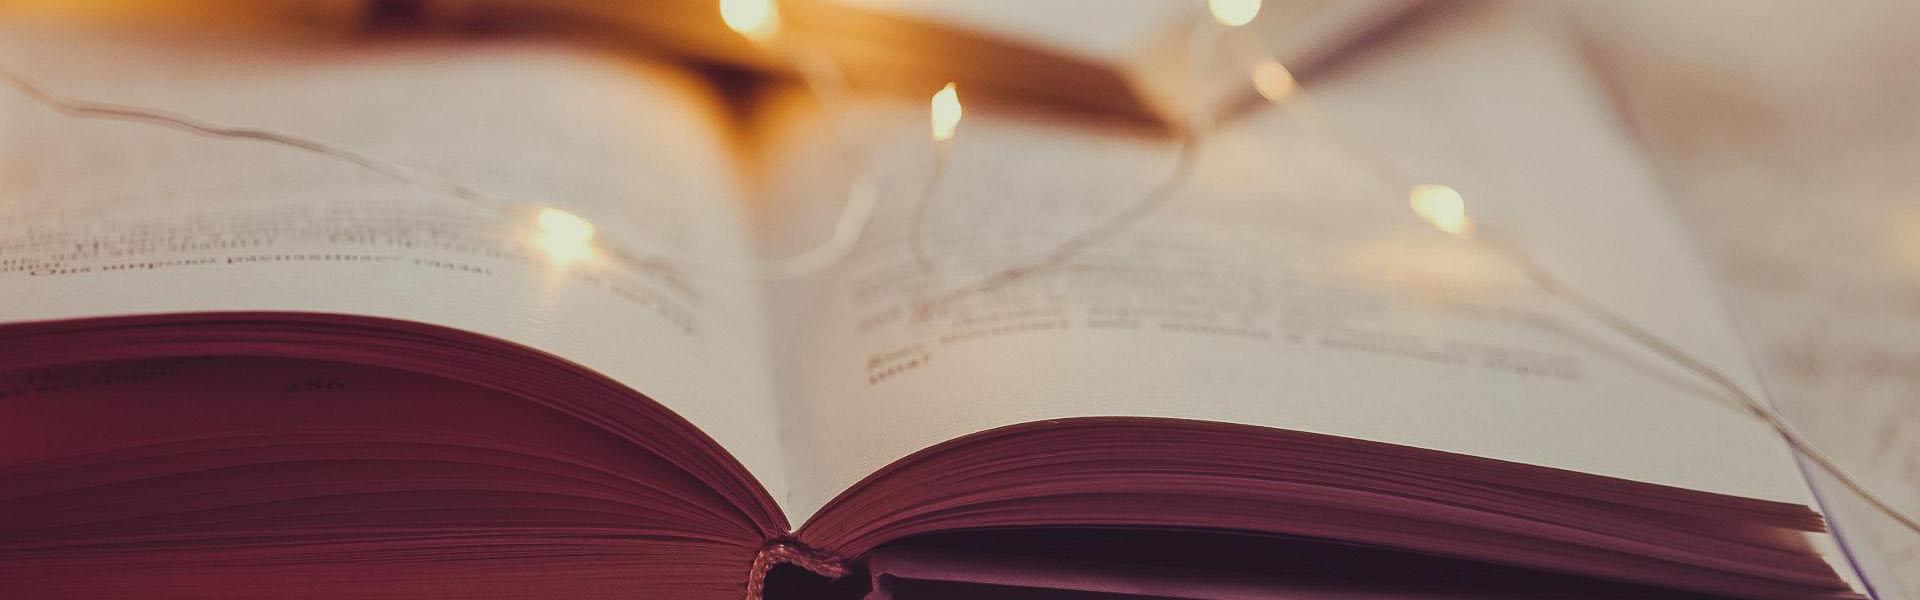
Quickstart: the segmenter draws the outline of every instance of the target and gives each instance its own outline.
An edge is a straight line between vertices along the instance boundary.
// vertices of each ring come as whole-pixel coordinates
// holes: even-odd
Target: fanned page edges
[[[1709,600],[1720,597],[1684,591],[1515,568],[1474,561],[1349,544],[1229,532],[1082,528],[971,531],[926,536],[880,549],[866,557],[868,600],[1001,597],[1051,597],[1034,591],[1075,592],[1101,598],[1180,598],[1194,600],[1266,600],[1278,597],[1364,599],[1408,598],[1493,600],[1552,598],[1558,600]]]
[[[213,313],[137,316],[10,324],[0,328],[0,362],[10,374],[0,388],[0,587],[9,597],[576,598],[741,598],[743,579],[762,544],[790,529],[769,495],[714,441],[654,401],[570,362],[507,342],[418,323],[342,315],[293,313]]]
[[[1155,418],[1097,417],[1027,423],[983,432],[938,445],[896,462],[843,493],[801,529],[795,538],[832,556],[863,556],[894,541],[937,532],[1034,527],[1144,527],[1242,531],[1344,541],[1536,569],[1750,598],[1857,597],[1810,545],[1805,534],[1825,529],[1820,516],[1805,506],[1734,497],[1382,443],[1243,425]]]
[[[1094,417],[1029,423],[973,434],[907,456],[844,492],[795,534],[765,491],[715,442],[646,397],[566,361],[500,340],[416,323],[348,316],[290,313],[145,315],[0,326],[0,363],[17,372],[0,398],[0,587],[38,597],[454,597],[637,597],[652,591],[679,597],[759,598],[771,567],[789,563],[832,578],[886,544],[938,532],[1034,527],[1143,527],[1227,530],[1328,539],[1539,569],[1752,598],[1853,597],[1804,539],[1823,525],[1812,509],[1400,446],[1260,427],[1152,418]],[[131,380],[168,392],[139,397],[114,386]],[[134,361],[104,372],[69,366]],[[196,370],[219,377],[168,377]]]

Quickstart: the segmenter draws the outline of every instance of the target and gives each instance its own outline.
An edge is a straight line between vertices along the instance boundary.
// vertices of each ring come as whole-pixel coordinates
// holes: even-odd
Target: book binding
[[[830,579],[837,579],[849,573],[846,560],[807,547],[794,540],[772,540],[758,552],[748,574],[745,600],[763,600],[766,580],[771,568],[781,564],[791,564]]]

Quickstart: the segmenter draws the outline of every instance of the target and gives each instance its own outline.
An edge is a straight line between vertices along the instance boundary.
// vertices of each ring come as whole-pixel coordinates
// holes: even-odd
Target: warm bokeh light
[[[1897,261],[1905,268],[1911,283],[1920,284],[1920,201],[1916,201],[1906,209],[1906,214],[1894,222],[1894,228],[1888,237],[1892,240]]]
[[[950,82],[933,95],[931,101],[931,122],[932,136],[935,141],[947,141],[954,137],[956,128],[962,117],[962,110],[954,82]]]
[[[1208,0],[1208,6],[1209,12],[1216,21],[1229,27],[1239,27],[1252,21],[1261,9],[1261,0]]]
[[[1410,204],[1413,211],[1424,220],[1439,230],[1453,235],[1465,237],[1470,232],[1471,222],[1467,217],[1462,196],[1454,189],[1444,185],[1425,184],[1414,186],[1410,193]]]
[[[592,256],[592,243],[596,228],[587,220],[563,209],[548,207],[542,207],[537,215],[535,241],[553,263],[564,266]]]
[[[1279,102],[1291,96],[1297,88],[1297,83],[1290,71],[1276,61],[1264,61],[1253,68],[1252,81],[1257,92],[1264,98],[1272,102]]]
[[[775,0],[719,0],[719,9],[724,23],[732,30],[755,41],[762,41],[772,36],[779,28],[779,15]]]

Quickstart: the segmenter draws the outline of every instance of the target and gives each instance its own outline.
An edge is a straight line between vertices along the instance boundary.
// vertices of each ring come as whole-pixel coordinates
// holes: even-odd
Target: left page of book
[[[0,64],[51,95],[142,108],[255,133],[224,137],[173,124],[65,115],[15,87],[0,90],[0,322],[186,312],[284,311],[392,318],[460,329],[533,347],[596,370],[672,408],[724,446],[776,495],[781,484],[758,287],[689,277],[675,267],[676,257],[741,258],[750,250],[740,216],[724,119],[708,87],[690,74],[621,57],[533,42],[357,42],[306,32],[136,26],[117,18],[35,14],[9,20],[0,39]],[[353,152],[354,159],[261,138],[257,131]]]

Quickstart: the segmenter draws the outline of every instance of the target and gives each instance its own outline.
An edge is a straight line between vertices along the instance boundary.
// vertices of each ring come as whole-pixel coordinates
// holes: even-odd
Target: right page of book
[[[864,106],[854,120],[873,140],[882,207],[852,256],[838,268],[776,289],[783,353],[783,444],[792,493],[782,502],[796,524],[871,472],[925,447],[995,427],[1046,419],[1114,415],[1204,419],[1344,436],[1754,498],[1805,504],[1809,497],[1789,451],[1767,428],[1676,367],[1539,291],[1495,244],[1506,240],[1588,295],[1745,383],[1753,380],[1748,360],[1700,263],[1570,43],[1525,7],[1473,6],[1431,14],[1364,57],[1279,104],[1233,117],[1199,147],[1191,177],[1154,199],[1179,167],[1181,148],[1163,136],[975,111],[961,125],[944,172],[935,177],[924,103]],[[831,183],[811,180],[797,157],[775,177],[788,194],[768,208],[775,247],[819,234],[837,210]],[[1439,232],[1408,209],[1411,187],[1440,183],[1457,190],[1476,225],[1474,240]],[[787,126],[796,139],[821,139],[824,125]],[[1138,209],[1141,217],[1101,235],[1100,224]]]

